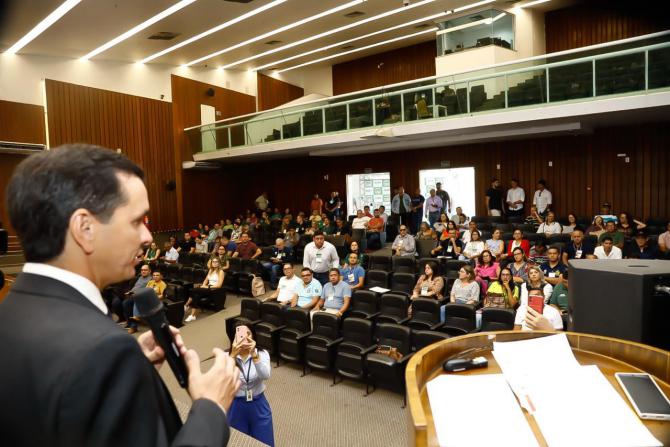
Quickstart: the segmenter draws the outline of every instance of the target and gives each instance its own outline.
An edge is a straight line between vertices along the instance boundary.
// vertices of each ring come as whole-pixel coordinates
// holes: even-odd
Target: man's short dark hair
[[[307,267],[303,267],[301,270],[301,273],[303,273],[307,271],[308,272],[311,274],[314,272],[309,268]]]
[[[330,269],[329,270],[329,274],[332,273],[337,273],[339,276],[340,272],[338,268],[332,268]]]
[[[609,241],[613,243],[613,238],[610,236],[605,236],[602,241],[603,243],[607,241]]]
[[[11,224],[16,230],[22,245],[27,262],[46,262],[60,255],[63,251],[70,218],[74,211],[81,208],[86,209],[104,223],[108,222],[116,209],[127,202],[128,198],[123,193],[117,174],[122,173],[144,178],[144,172],[125,156],[108,149],[92,145],[77,144],[63,146],[28,157],[17,166],[6,191],[6,201]]]
[[[555,250],[560,254],[561,254],[561,248],[557,246],[553,245],[552,245],[548,247],[548,251]]]
[[[313,235],[313,238],[319,236],[324,236],[324,234],[322,230],[316,230]]]

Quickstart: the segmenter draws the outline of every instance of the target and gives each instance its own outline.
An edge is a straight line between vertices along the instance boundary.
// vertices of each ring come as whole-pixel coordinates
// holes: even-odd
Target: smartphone
[[[544,304],[545,306],[544,300],[544,296],[532,295],[531,294],[528,298],[528,306],[535,310],[537,312],[541,315],[543,314]]]
[[[650,375],[646,373],[615,373],[616,379],[636,412],[641,419],[658,420],[670,420],[670,402],[658,385]]]
[[[246,337],[246,328],[242,326],[238,326],[236,329],[236,334],[235,339],[238,344],[244,341]]]

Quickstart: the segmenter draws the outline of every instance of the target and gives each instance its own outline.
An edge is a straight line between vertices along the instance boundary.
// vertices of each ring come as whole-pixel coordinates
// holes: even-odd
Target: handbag
[[[251,289],[252,295],[253,297],[257,297],[266,293],[265,288],[265,286],[263,280],[260,276],[255,276],[254,274],[254,276],[251,283]]]
[[[395,361],[399,361],[402,357],[402,353],[399,352],[397,348],[387,345],[378,345],[375,351],[376,354],[384,355],[389,357],[395,360]]]

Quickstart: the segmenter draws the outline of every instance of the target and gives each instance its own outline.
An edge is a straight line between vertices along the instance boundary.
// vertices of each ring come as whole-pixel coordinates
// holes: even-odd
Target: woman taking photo
[[[235,397],[227,414],[230,426],[241,432],[246,434],[269,446],[274,446],[274,442],[272,412],[269,403],[264,395],[265,385],[264,381],[270,378],[271,370],[270,357],[266,350],[258,350],[250,329],[246,325],[238,324],[235,330],[235,336],[230,352],[230,356],[235,359],[239,369],[241,385]]]
[[[191,293],[192,295],[188,300],[185,306],[185,314],[187,315],[184,322],[190,322],[196,320],[197,314],[202,302],[210,297],[214,292],[216,290],[222,287],[224,279],[224,272],[221,266],[220,259],[217,257],[213,257],[210,266],[207,276],[201,285],[193,288]]]
[[[599,238],[601,234],[605,232],[605,227],[603,218],[600,216],[596,216],[594,220],[592,225],[586,230],[586,234],[590,236],[595,236]]]
[[[161,251],[158,247],[156,242],[151,242],[150,246],[147,250],[144,257],[144,261],[147,263],[153,262],[157,260],[160,256]]]
[[[622,212],[619,217],[618,231],[622,232],[626,241],[630,241],[635,233],[639,230],[646,228],[646,224],[640,221],[635,219],[630,213],[626,212]]]

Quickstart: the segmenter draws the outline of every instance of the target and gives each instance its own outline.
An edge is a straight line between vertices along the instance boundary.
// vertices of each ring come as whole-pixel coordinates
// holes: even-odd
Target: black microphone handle
[[[159,313],[145,319],[152,331],[154,338],[164,351],[166,359],[178,382],[182,388],[187,388],[188,384],[188,371],[184,359],[179,350],[170,331],[169,324],[165,316],[164,308],[161,303],[161,309]]]

